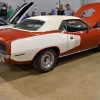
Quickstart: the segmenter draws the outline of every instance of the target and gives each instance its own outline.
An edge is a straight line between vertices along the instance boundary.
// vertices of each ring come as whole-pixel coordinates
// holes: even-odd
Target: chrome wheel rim
[[[51,67],[52,67],[52,66],[54,62],[54,54],[51,52],[47,52],[42,56],[41,60],[41,64],[43,68],[47,69]]]

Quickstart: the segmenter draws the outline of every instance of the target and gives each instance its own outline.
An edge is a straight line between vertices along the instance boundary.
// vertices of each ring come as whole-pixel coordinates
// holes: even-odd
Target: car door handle
[[[73,36],[70,36],[70,39],[73,39]]]

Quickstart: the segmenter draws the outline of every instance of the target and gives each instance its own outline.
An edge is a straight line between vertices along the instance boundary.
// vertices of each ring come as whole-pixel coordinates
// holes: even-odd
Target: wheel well
[[[60,51],[58,47],[49,47],[51,48],[46,48],[41,50],[37,53],[33,59],[34,60],[36,58],[39,53],[45,50],[51,49],[55,51],[57,54],[58,57],[60,53]]]
[[[58,57],[60,53],[60,52],[59,48],[55,47],[49,49],[53,49],[57,54]]]

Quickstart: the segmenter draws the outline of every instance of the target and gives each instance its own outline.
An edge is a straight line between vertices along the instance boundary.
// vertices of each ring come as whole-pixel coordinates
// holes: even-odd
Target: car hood
[[[35,5],[35,3],[33,2],[27,2],[29,3],[24,3],[20,8],[16,10],[14,14],[6,21],[9,23],[13,23],[11,24],[15,23],[13,24],[18,23],[23,19],[23,18]]]
[[[0,41],[5,42],[9,40],[14,40],[22,38],[30,37],[36,35],[31,32],[26,31],[22,31],[10,28],[6,28],[4,29],[0,29]]]
[[[100,3],[90,3],[92,4],[87,4],[82,6],[75,14],[74,16],[79,17],[80,17],[88,24],[92,27],[94,27],[100,19],[100,10],[99,12],[100,7]],[[93,10],[92,15],[84,18],[82,15],[85,11],[90,10],[88,9],[93,9],[94,11]]]
[[[8,24],[10,25],[0,26],[0,29],[9,28],[13,27],[15,25],[13,24]]]

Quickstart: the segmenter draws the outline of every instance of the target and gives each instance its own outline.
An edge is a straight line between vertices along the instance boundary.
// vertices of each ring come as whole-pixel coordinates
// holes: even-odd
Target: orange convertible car
[[[100,50],[100,20],[100,13],[99,11],[100,3],[96,3],[92,4],[89,4],[85,5],[81,8],[80,8],[78,12],[76,12],[75,16],[38,16],[30,18],[10,28],[2,29],[0,31],[0,56],[3,62],[17,64],[21,64],[32,63],[35,69],[40,72],[46,72],[50,71],[55,68],[54,67],[56,63],[58,58],[63,56],[68,55],[90,49],[96,47]]]

